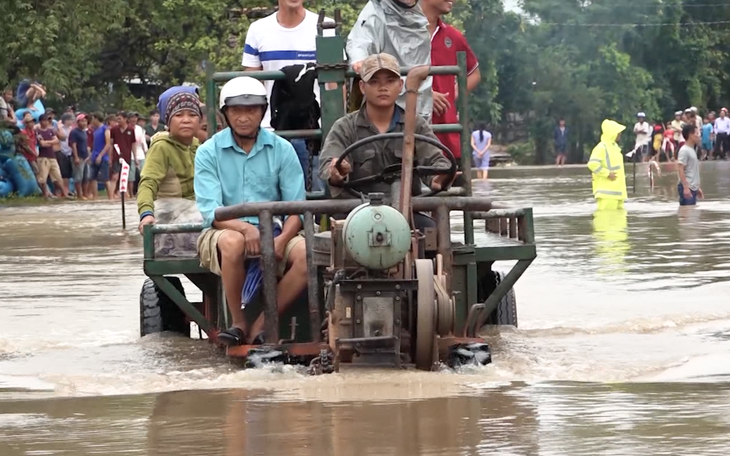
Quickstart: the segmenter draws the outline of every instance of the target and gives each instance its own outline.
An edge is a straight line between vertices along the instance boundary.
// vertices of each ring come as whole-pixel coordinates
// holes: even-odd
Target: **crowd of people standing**
[[[712,111],[707,113],[703,118],[695,106],[682,111],[677,111],[673,120],[666,123],[658,122],[652,125],[647,122],[644,113],[639,113],[637,122],[634,127],[634,133],[636,137],[635,150],[640,153],[643,161],[649,161],[653,158],[659,160],[663,156],[666,161],[676,161],[678,152],[685,143],[687,139],[683,133],[684,126],[694,125],[699,133],[701,140],[696,147],[696,151],[700,160],[717,160],[730,158],[730,119],[727,108],[721,108],[719,115]]]
[[[149,145],[156,134],[165,131],[165,125],[161,120],[158,110],[152,110],[147,116],[131,111],[119,111],[113,114],[77,112],[73,107],[68,107],[58,119],[54,108],[47,108],[41,113],[35,113],[27,108],[18,119],[13,108],[13,91],[8,89],[3,92],[3,103],[0,107],[0,121],[15,135],[15,151],[27,160],[36,178],[43,196],[49,199],[66,198],[86,200],[98,198],[99,183],[104,185],[108,199],[119,199],[119,177],[123,159],[130,167],[127,197],[133,197]]]

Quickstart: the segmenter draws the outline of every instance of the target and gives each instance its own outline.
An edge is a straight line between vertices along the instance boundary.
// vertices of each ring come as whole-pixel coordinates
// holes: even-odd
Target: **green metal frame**
[[[457,302],[457,334],[462,330],[469,308],[478,301],[478,282],[485,279],[479,273],[479,265],[490,265],[495,261],[518,260],[516,264],[484,302],[487,317],[536,257],[532,210],[527,208],[508,211],[493,210],[486,213],[464,212],[464,245],[454,249],[452,283]],[[213,298],[219,307],[218,321],[210,322],[164,277],[168,275],[185,275],[189,277],[211,273],[200,266],[198,258],[154,258],[154,235],[164,233],[185,233],[202,231],[202,224],[146,226],[144,230],[144,272],[194,321],[208,334],[216,326],[228,324],[228,315],[220,285]],[[285,138],[325,138],[335,121],[346,114],[342,94],[350,78],[356,76],[343,59],[344,39],[337,28],[336,36],[324,37],[321,32],[316,40],[318,73],[322,109],[321,129],[275,132]],[[433,125],[434,132],[457,132],[461,134],[462,151],[470,150],[466,62],[466,53],[458,52],[456,66],[431,67],[430,75],[456,75],[458,83],[458,108],[460,124]],[[206,86],[206,101],[208,122],[212,131],[216,131],[216,117],[218,84],[239,76],[248,76],[261,80],[280,80],[285,76],[281,71],[256,71],[216,72],[213,64],[206,62],[207,81]],[[495,222],[508,228],[495,233],[487,228],[487,236],[501,241],[495,246],[475,246],[474,219],[484,220],[488,224]],[[470,154],[462,153],[460,166],[466,178],[459,195],[472,196]],[[308,192],[307,200],[326,199],[324,192]],[[404,68],[401,74],[406,75],[410,68]],[[335,83],[337,88],[326,89]]]

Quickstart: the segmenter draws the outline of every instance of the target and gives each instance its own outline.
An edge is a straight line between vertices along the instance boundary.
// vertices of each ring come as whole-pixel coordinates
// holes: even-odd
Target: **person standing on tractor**
[[[328,182],[332,197],[353,197],[343,192],[342,186],[346,179],[353,180],[379,174],[388,167],[400,163],[403,139],[376,142],[369,146],[357,149],[337,168],[335,163],[347,147],[359,140],[379,134],[404,131],[405,111],[395,104],[403,85],[397,60],[389,54],[377,54],[367,58],[362,62],[360,88],[365,97],[365,104],[359,111],[351,113],[336,121],[327,137],[323,148],[319,172],[322,179]],[[451,164],[443,155],[440,149],[425,143],[421,143],[416,146],[414,161],[416,165],[450,168]],[[357,188],[364,193],[381,192],[388,196],[390,192],[390,185],[385,183],[370,183]],[[426,179],[424,183],[434,190],[441,190],[449,184],[447,175],[442,174]],[[416,134],[437,138],[425,120],[421,116],[416,116]],[[414,214],[414,221],[417,228],[435,227],[434,221],[422,214]],[[416,178],[413,183],[420,189],[420,181]]]
[[[452,1],[446,0],[420,0],[420,5],[428,21],[428,30],[431,36],[431,66],[457,66],[457,52],[465,52],[467,60],[467,95],[473,91],[479,83],[481,78],[478,60],[462,33],[455,28],[443,22],[441,17],[452,12]],[[458,95],[457,79],[455,75],[434,75],[433,80],[433,124],[455,124],[460,121],[456,104]],[[461,133],[436,133],[437,138],[451,150],[458,163],[461,156]]]
[[[207,228],[198,239],[198,253],[202,265],[221,277],[232,319],[232,326],[219,334],[218,341],[229,346],[256,343],[263,340],[264,317],[263,312],[250,328],[246,322],[241,307],[241,298],[246,276],[245,259],[260,254],[260,238],[257,216],[222,222],[215,221],[215,210],[220,207],[250,202],[301,201],[305,199],[304,175],[293,146],[287,141],[261,126],[268,107],[267,91],[262,83],[246,76],[232,79],[223,86],[220,93],[219,106],[229,127],[216,134],[198,148],[196,153],[194,186],[197,205],[203,218],[203,225]],[[277,289],[277,304],[280,316],[307,287],[307,266],[304,239],[299,233],[303,225],[300,217],[290,216],[285,219],[281,233],[273,240],[279,271],[264,271],[265,274],[277,273],[281,280]]]
[[[360,74],[365,59],[371,55],[385,53],[395,57],[399,64],[405,67],[427,65],[431,65],[431,37],[428,30],[428,22],[417,0],[370,0],[360,13],[347,39],[346,51],[353,69]],[[432,89],[433,79],[430,75],[419,87],[417,113],[430,123],[433,111],[433,94]],[[400,107],[405,109],[405,92],[401,92],[397,102]]]
[[[276,71],[288,66],[300,64],[317,63],[316,44],[318,15],[304,8],[304,0],[278,0],[278,11],[251,24],[246,34],[242,63],[247,71]],[[291,139],[305,176],[309,169],[309,152],[304,139]],[[270,106],[262,120],[262,128],[271,128],[272,109]],[[264,81],[267,92],[267,99],[271,100],[274,81]],[[315,80],[314,89],[315,100],[320,103],[319,86]],[[334,36],[334,30],[328,29],[323,31],[324,36]],[[313,166],[317,166],[315,157]]]
[[[587,166],[592,174],[592,182],[593,194],[599,210],[608,210],[623,209],[624,202],[627,197],[625,174],[622,151],[618,143],[620,136],[626,127],[612,120],[605,119],[601,124],[602,132],[601,141],[593,150]]]

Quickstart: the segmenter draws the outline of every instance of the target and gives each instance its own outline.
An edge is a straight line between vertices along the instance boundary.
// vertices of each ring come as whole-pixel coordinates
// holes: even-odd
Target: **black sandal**
[[[246,336],[243,330],[237,327],[232,327],[219,333],[217,338],[219,342],[227,346],[235,346],[244,345],[246,341]]]

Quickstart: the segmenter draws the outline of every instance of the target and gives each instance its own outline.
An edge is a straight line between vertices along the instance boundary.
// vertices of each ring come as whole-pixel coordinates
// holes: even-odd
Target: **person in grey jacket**
[[[362,61],[370,55],[385,53],[396,57],[401,68],[431,64],[431,37],[427,27],[428,21],[417,0],[370,0],[360,13],[356,22],[348,36],[346,50],[350,63],[355,71],[360,73]],[[428,76],[419,89],[417,113],[430,123],[433,109],[432,76]],[[399,106],[405,110],[405,91],[402,91],[397,101]]]

